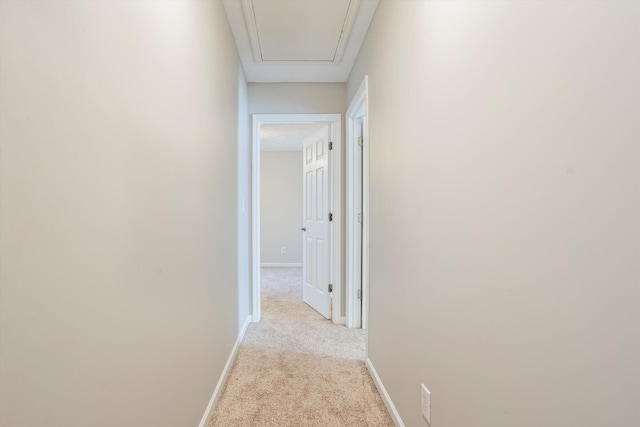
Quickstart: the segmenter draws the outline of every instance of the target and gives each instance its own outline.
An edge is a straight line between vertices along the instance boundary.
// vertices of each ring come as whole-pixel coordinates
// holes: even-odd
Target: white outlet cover
[[[429,425],[431,424],[431,393],[423,383],[421,386],[421,409],[423,417],[424,417]]]

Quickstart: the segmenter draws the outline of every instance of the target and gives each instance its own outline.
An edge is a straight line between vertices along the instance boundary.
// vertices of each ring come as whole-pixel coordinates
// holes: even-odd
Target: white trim
[[[368,76],[365,75],[362,82],[351,103],[346,115],[346,205],[346,252],[345,256],[346,268],[346,295],[346,326],[352,328],[367,328],[369,285],[368,277],[369,267],[369,155]],[[354,125],[359,118],[363,118],[362,177],[362,219],[363,223],[362,236],[362,254],[358,255],[359,250],[354,241],[354,229],[358,226],[356,214],[360,211],[355,205],[354,193],[356,193],[354,172],[357,168],[356,159],[357,140]],[[356,267],[354,259],[362,257],[362,310],[358,310],[356,304],[361,304],[356,295],[355,272]]]
[[[349,40],[357,17],[357,14],[360,9],[362,0],[351,0],[349,3],[348,9],[338,44],[332,63],[337,64],[341,63]]]
[[[405,427],[400,415],[392,401],[370,359],[368,357],[365,362],[368,370],[388,411],[396,427]]]
[[[303,267],[303,263],[261,263],[261,267],[266,268],[301,268]]]
[[[260,120],[254,114],[253,118],[252,137],[252,204],[251,208],[252,224],[252,257],[251,261],[252,275],[252,318],[253,322],[259,322],[261,317],[260,308],[260,235],[260,193],[259,189],[260,179],[260,124]]]
[[[244,15],[244,20],[246,24],[246,28],[249,36],[250,43],[254,61],[259,64],[263,62],[262,58],[256,20],[255,19],[255,14],[253,8],[253,4],[251,0],[242,0],[242,8]]]
[[[344,316],[334,316],[334,318],[333,320],[335,324],[341,325],[345,325],[346,321],[346,317]]]
[[[304,65],[288,65],[290,61],[275,61],[268,63],[263,63],[258,52],[257,59],[252,44],[259,43],[257,30],[252,27],[255,23],[251,17],[249,4],[243,4],[243,0],[222,0],[230,27],[234,37],[238,52],[247,80],[253,82],[329,82],[344,83],[348,78],[355,60],[366,35],[368,28],[377,8],[379,0],[351,0],[349,8],[349,14],[353,9],[354,19],[349,31],[349,22],[345,22],[345,27],[342,33],[340,42],[345,41],[344,52],[336,52],[336,59],[341,58],[340,63],[304,61]],[[348,21],[351,17],[345,17]]]
[[[235,344],[230,354],[209,402],[198,427],[207,427],[216,404],[221,395],[225,383],[231,370],[237,354],[237,352],[242,341],[249,324],[251,323],[251,316],[248,316],[244,324],[241,329]]]
[[[252,208],[252,258],[251,262],[252,274],[252,314],[254,322],[259,322],[261,317],[260,300],[260,193],[259,189],[260,179],[260,128],[262,124],[281,123],[330,123],[330,136],[333,143],[333,149],[330,153],[331,160],[330,191],[330,201],[333,218],[331,230],[331,238],[332,254],[330,279],[333,286],[332,313],[340,313],[342,284],[341,279],[342,266],[341,237],[341,186],[342,118],[341,114],[253,114],[252,119]],[[340,316],[335,316],[332,322],[340,324]]]

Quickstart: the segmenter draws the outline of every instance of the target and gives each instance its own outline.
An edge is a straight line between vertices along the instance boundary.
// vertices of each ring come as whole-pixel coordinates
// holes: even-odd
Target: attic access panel
[[[340,62],[361,0],[245,0],[245,15],[250,32],[256,61],[264,63],[303,62],[336,63]]]

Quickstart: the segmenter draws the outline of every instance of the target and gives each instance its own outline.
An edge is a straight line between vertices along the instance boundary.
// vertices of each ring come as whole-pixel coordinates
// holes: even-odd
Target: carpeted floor
[[[249,325],[228,380],[210,421],[209,427],[316,426],[328,427],[349,426],[393,427],[393,423],[364,364],[365,352],[364,331],[334,325],[302,302],[302,269],[280,268],[262,269],[262,318],[260,322]]]

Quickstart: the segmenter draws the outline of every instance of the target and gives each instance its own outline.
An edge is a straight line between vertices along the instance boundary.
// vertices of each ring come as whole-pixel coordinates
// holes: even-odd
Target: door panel
[[[304,190],[303,218],[305,231],[305,235],[303,277],[304,275],[303,300],[327,319],[331,317],[331,296],[328,291],[329,279],[330,224],[328,220],[329,208],[328,154],[329,126],[327,125],[312,136],[304,140],[304,177],[305,181]]]
[[[325,198],[325,187],[324,189],[325,179],[324,168],[318,168],[316,171],[316,221],[325,221],[325,211],[327,208],[325,205],[326,196]]]
[[[304,210],[305,212],[304,217],[305,223],[312,220],[313,208],[313,201],[311,197],[306,195],[313,195],[313,185],[314,179],[312,171],[305,172],[305,194],[303,199],[305,202],[305,206]]]

